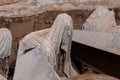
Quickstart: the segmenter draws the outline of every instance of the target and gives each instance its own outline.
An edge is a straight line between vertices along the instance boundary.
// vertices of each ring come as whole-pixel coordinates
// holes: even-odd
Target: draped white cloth
[[[48,61],[51,66],[56,72],[60,77],[69,77],[77,75],[77,73],[73,68],[71,64],[70,54],[71,46],[71,42],[73,26],[71,17],[69,15],[65,14],[61,14],[59,15],[58,15],[54,23],[50,29],[47,29],[33,32],[25,36],[20,42],[19,47],[17,60],[19,60],[26,52],[27,51],[33,48],[37,47],[40,51],[42,53],[46,56],[45,57]]]
[[[45,57],[45,55],[41,52],[40,51],[38,48],[35,48],[31,50],[27,52],[25,52],[27,53],[23,55],[18,59],[17,60],[15,71],[13,80],[60,80],[60,79],[54,70],[50,65]]]
[[[11,55],[11,51],[12,41],[12,37],[11,33],[8,29],[4,28],[1,28],[0,31],[0,58],[4,58],[10,56]]]

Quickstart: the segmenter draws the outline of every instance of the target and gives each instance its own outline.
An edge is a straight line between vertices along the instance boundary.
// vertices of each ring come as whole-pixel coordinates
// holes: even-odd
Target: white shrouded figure
[[[9,69],[9,57],[11,54],[11,50],[12,40],[12,36],[10,30],[6,28],[1,28],[0,31],[0,74],[1,74],[5,77],[7,78]]]
[[[11,50],[12,38],[11,31],[10,33],[9,29],[5,28],[1,28],[0,31],[0,58],[2,58],[2,59],[6,57],[9,57],[11,54]]]
[[[36,47],[38,47],[41,52],[43,53],[50,64],[54,69],[60,77],[69,77],[77,75],[77,73],[73,68],[71,64],[70,54],[71,46],[71,42],[73,26],[73,22],[70,16],[66,14],[61,14],[59,15],[58,15],[55,21],[50,29],[41,30],[33,32],[25,36],[20,42],[19,46],[18,55],[17,59],[18,59],[28,51],[33,48]]]

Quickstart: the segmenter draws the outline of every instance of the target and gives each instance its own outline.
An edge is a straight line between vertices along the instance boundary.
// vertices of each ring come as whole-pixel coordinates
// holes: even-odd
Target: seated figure
[[[28,52],[35,48],[37,48],[41,51],[40,52],[44,54],[46,60],[47,60],[51,67],[52,67],[59,77],[71,77],[77,75],[77,73],[73,68],[71,64],[70,54],[71,48],[71,41],[73,28],[73,24],[72,20],[70,16],[66,14],[61,14],[59,15],[58,15],[56,19],[51,28],[37,31],[31,33],[27,35],[20,41],[19,46],[18,54],[17,59],[16,68],[14,77],[16,77],[16,74],[19,74],[17,70],[18,70],[17,65],[19,65],[20,66],[18,62],[19,62],[20,58],[24,56],[26,54],[28,54]],[[16,78],[13,79],[16,80]],[[25,65],[27,65],[26,63]],[[22,64],[22,61],[21,62]]]
[[[9,58],[11,54],[11,49],[12,41],[12,37],[11,33],[9,29],[6,29],[8,28],[6,24],[6,28],[2,28],[0,30],[0,74],[3,75],[6,79],[8,77],[9,67]]]

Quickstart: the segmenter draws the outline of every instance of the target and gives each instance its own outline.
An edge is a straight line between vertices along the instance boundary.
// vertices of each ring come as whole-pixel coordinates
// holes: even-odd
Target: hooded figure
[[[55,71],[60,77],[69,77],[77,75],[76,71],[73,68],[71,64],[70,54],[71,48],[71,42],[72,36],[73,24],[72,20],[70,16],[66,14],[62,14],[58,15],[51,28],[37,31],[31,33],[27,35],[20,41],[18,53],[16,67],[15,71],[15,75],[20,74],[18,73],[17,73],[19,69],[17,69],[18,65],[20,66],[19,63],[18,63],[21,58],[26,54],[27,54],[27,52],[36,47],[40,50],[40,52],[44,54],[46,59],[47,59],[48,62]],[[19,62],[22,62],[23,61],[24,63],[23,59],[22,61]],[[24,69],[23,67],[22,69]]]
[[[9,57],[11,54],[11,49],[12,41],[12,37],[11,33],[9,29],[8,28],[7,30],[8,26],[5,26],[5,28],[1,28],[0,31],[0,74],[7,78],[8,77],[9,67]]]

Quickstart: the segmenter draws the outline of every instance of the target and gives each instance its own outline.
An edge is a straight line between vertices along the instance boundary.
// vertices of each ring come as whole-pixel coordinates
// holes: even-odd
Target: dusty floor
[[[119,80],[110,76],[108,76],[101,74],[97,75],[99,74],[84,74],[76,77],[74,77],[68,80]]]

